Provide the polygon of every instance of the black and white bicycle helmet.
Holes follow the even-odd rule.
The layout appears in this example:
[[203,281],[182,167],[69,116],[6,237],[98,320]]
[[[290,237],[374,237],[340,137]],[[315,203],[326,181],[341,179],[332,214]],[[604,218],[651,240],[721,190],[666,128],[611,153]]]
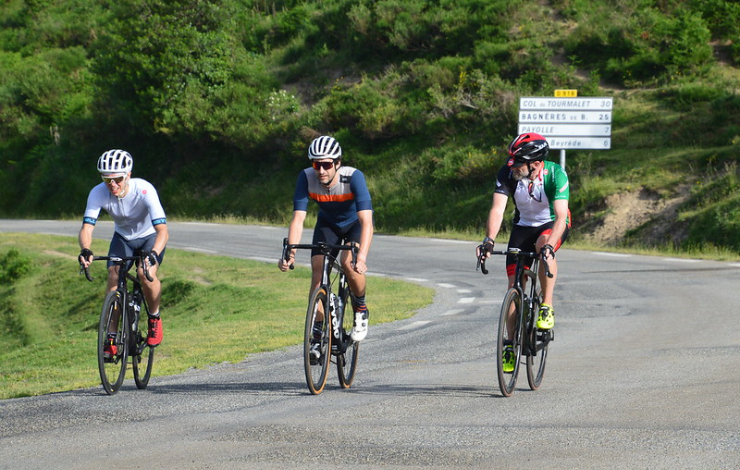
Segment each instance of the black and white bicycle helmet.
[[127,173],[131,172],[133,165],[133,160],[130,154],[123,150],[115,149],[104,152],[98,160],[97,168],[100,173],[105,175]]
[[321,136],[313,140],[308,150],[308,157],[312,160],[325,159],[329,158],[335,160],[342,157],[342,150],[337,140],[329,136]]

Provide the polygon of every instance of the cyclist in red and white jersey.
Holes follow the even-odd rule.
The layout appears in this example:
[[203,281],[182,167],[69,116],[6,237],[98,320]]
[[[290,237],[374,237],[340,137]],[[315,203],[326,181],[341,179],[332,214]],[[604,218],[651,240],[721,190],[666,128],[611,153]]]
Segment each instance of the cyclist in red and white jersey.
[[[161,284],[157,276],[157,270],[163,259],[169,235],[166,223],[166,216],[154,186],[146,180],[138,178],[131,178],[133,160],[130,154],[123,150],[115,149],[104,152],[98,160],[97,168],[103,180],[90,191],[81,229],[78,237],[81,250],[79,261],[86,268],[92,261],[93,254],[90,249],[92,241],[93,232],[101,210],[105,210],[114,221],[114,234],[109,247],[108,255],[122,257],[143,255],[153,281],[148,281],[144,275],[142,267],[138,267],[138,275],[150,310],[148,322],[149,331],[147,342],[152,347],[159,345],[163,337],[162,321],[160,316]],[[108,262],[108,291],[115,291],[117,287],[118,273],[118,266]],[[105,354],[116,355],[115,346],[112,341]]]
[[[543,299],[536,326],[541,329],[551,329],[554,325],[553,293],[557,275],[557,265],[555,253],[567,238],[570,226],[569,199],[569,182],[567,174],[561,166],[551,161],[545,161],[549,151],[549,145],[544,137],[535,133],[525,133],[516,137],[508,146],[509,160],[499,171],[487,223],[487,233],[481,246],[489,253],[493,248],[494,240],[500,230],[509,196],[513,199],[515,206],[513,225],[508,244],[509,248],[519,248],[523,251],[543,252],[553,278],[548,278],[544,272],[544,266],[540,266],[539,276],[543,294]],[[513,286],[516,263],[514,256],[507,256],[506,263],[509,286]]]

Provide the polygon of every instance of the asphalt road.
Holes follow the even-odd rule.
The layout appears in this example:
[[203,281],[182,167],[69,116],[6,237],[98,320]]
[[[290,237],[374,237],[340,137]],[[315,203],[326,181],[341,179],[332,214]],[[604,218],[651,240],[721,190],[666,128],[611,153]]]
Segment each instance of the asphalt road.
[[[340,390],[333,370],[326,391],[317,397],[307,393],[298,346],[248,357],[242,362],[153,379],[143,392],[128,379],[117,396],[106,396],[101,387],[0,402],[0,469],[89,469],[93,468],[192,469],[394,468],[399,469],[500,468],[515,469],[740,469],[740,340],[737,327],[740,278],[740,264],[563,250],[558,253],[560,275],[556,295],[556,340],[552,345],[542,389],[530,392],[524,375],[511,399],[499,395],[493,362],[495,326],[505,287],[502,260],[491,264],[488,277],[475,272],[474,242],[376,236],[368,263],[371,273],[432,286],[437,292],[433,304],[406,321],[373,326],[362,345],[357,379],[350,390]],[[276,262],[285,228],[171,222],[171,247]],[[79,222],[0,221],[0,230],[76,235]],[[109,223],[97,228],[96,236],[109,237]]]

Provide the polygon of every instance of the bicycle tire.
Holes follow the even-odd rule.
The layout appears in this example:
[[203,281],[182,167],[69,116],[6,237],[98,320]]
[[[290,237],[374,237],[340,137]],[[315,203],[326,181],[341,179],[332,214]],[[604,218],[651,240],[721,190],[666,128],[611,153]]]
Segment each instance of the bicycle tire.
[[136,331],[132,331],[132,344],[133,348],[131,358],[133,373],[135,382],[138,389],[144,389],[147,387],[151,374],[154,361],[154,356],[155,348],[149,346],[147,342],[148,330],[146,323],[148,308],[144,300],[142,300],[140,313],[136,327]]
[[[523,334],[521,309],[522,307],[522,301],[521,294],[516,289],[512,288],[507,291],[502,305],[498,328],[496,356],[498,381],[500,390],[503,396],[507,397],[511,396],[515,389],[522,353],[522,344]],[[514,369],[510,372],[504,372],[503,367],[503,362],[504,346],[510,344],[514,350],[515,358]],[[511,338],[508,337],[507,321],[508,313],[513,306],[516,319],[516,325]]]
[[[304,366],[307,385],[310,392],[314,395],[320,394],[323,390],[326,383],[329,370],[331,351],[331,317],[329,311],[327,297],[328,299],[326,288],[319,287],[312,293],[308,307],[306,318],[304,334]],[[313,330],[317,315],[320,311],[324,311],[324,318],[321,329],[320,349],[321,353],[320,357],[316,363],[312,364],[311,355],[311,348],[313,344]]]
[[[128,357],[128,337],[129,327],[124,310],[122,294],[118,291],[107,293],[104,301],[99,324],[97,345],[98,349],[98,363],[101,382],[106,393],[110,395],[117,393],[124,380]],[[111,322],[113,314],[117,307],[119,311],[118,325],[116,329],[116,338],[114,343],[118,350],[114,358],[110,359],[105,358],[104,350],[108,341],[108,326]]]
[[359,347],[360,343],[352,340],[350,336],[354,325],[354,313],[350,302],[349,288],[346,284],[342,290],[343,294],[342,303],[344,311],[342,326],[342,333],[344,345],[344,352],[337,355],[337,369],[340,386],[345,389],[349,388],[352,384],[355,376],[359,353]]
[[[528,345],[529,350],[526,359],[527,378],[531,390],[539,390],[544,376],[549,343],[552,337],[552,330],[538,330],[536,327],[537,318],[542,300],[542,294],[540,286],[538,284],[532,303],[532,314],[527,323]],[[529,273],[529,277],[533,277],[533,273]]]

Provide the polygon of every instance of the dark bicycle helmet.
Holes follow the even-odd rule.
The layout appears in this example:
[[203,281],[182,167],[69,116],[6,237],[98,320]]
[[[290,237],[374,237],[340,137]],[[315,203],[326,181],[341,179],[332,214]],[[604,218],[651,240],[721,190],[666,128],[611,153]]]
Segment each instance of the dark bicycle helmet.
[[308,150],[308,156],[310,160],[324,159],[329,158],[335,160],[342,157],[342,150],[337,140],[329,136],[320,136],[312,142]]
[[510,158],[506,164],[510,167],[517,167],[529,162],[544,160],[548,154],[549,150],[549,145],[544,137],[536,133],[525,133],[516,137],[509,145],[508,150]]

